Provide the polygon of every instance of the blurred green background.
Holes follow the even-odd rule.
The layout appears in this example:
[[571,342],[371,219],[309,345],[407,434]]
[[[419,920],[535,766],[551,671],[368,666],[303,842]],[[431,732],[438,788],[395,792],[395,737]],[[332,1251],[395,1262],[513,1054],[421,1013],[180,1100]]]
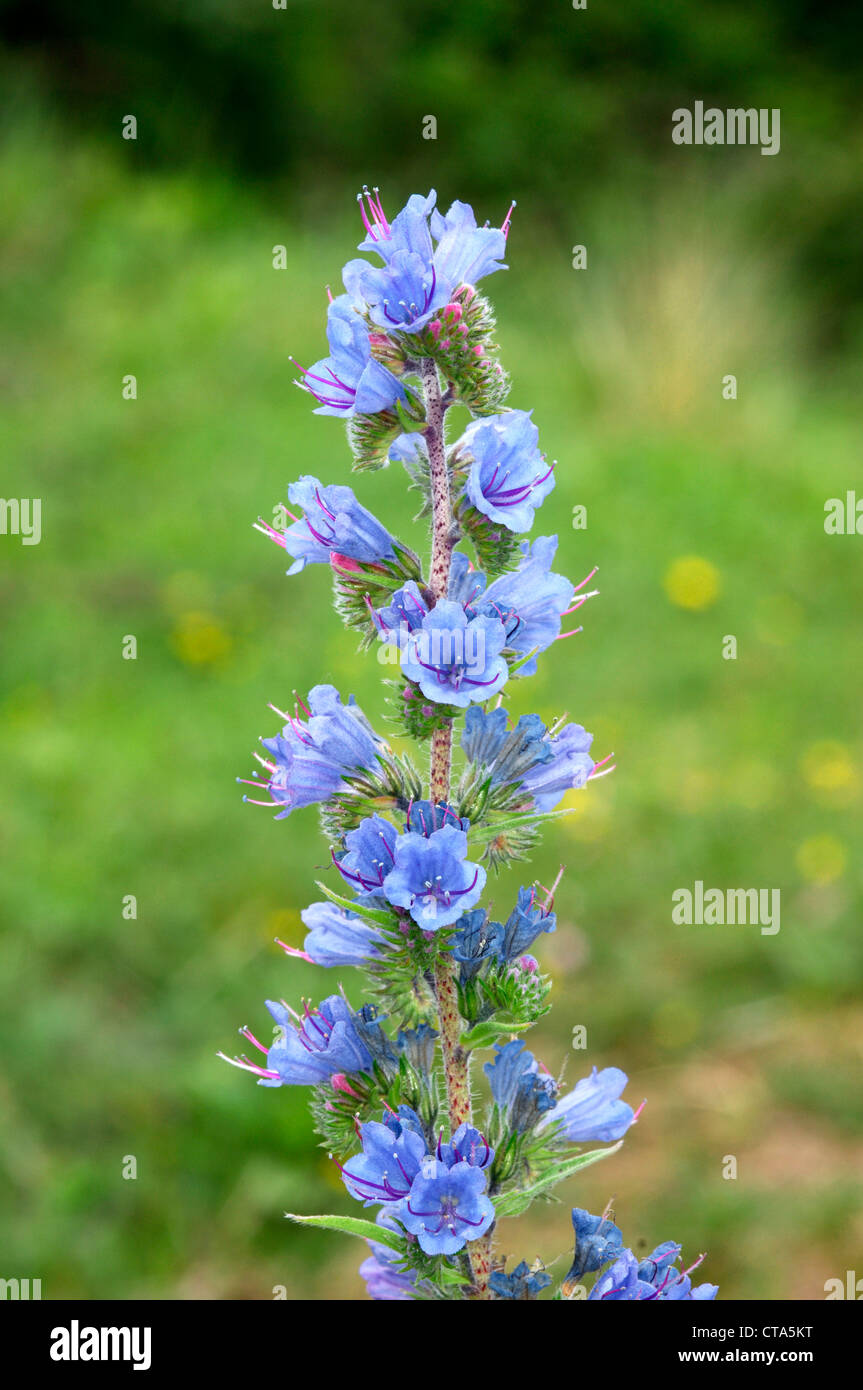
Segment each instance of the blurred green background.
[[[348,482],[348,457],[339,423],[313,417],[288,361],[322,354],[325,293],[359,240],[354,196],[364,182],[380,184],[389,210],[431,185],[497,224],[517,197],[508,271],[490,280],[515,407],[532,408],[559,482],[540,524],[560,534],[559,567],[577,581],[596,563],[602,596],[583,610],[584,633],[554,648],[511,706],[583,721],[619,769],[580,795],[527,872],[547,883],[565,859],[557,932],[540,950],[555,979],[554,1011],[533,1036],[543,1058],[573,1081],[592,1064],[623,1066],[646,1109],[622,1153],[500,1233],[503,1250],[567,1270],[570,1204],[600,1209],[613,1193],[618,1221],[638,1251],[675,1237],[731,1298],[823,1298],[825,1280],[861,1268],[863,1139],[860,878],[861,539],[824,535],[824,501],[860,488],[862,122],[851,4],[600,4],[431,3],[418,7],[207,0],[191,8],[133,0],[116,13],[88,0],[75,6],[1,4],[2,495],[43,499],[42,544],[0,536],[2,940],[0,987],[0,1277],[42,1278],[44,1297],[196,1298],[360,1298],[357,1243],[287,1226],[281,1212],[353,1208],[312,1134],[302,1091],[265,1092],[215,1059],[242,1023],[266,1028],[265,996],[320,996],[351,976],[286,961],[272,937],[302,943],[300,916],[326,855],[313,810],[279,824],[238,798],[256,738],[275,727],[266,706],[324,679],[353,692],[380,725],[383,671],[335,623],[322,570],[286,580],[281,555],[250,528],[301,471]],[[781,109],[781,153],[672,145],[671,110],[695,102]],[[782,928],[673,926],[671,892],[694,883],[782,890]],[[425,543],[395,468],[357,483],[364,502],[418,547]],[[492,891],[502,911],[523,876],[511,872]],[[568,1046],[577,1023],[588,1026],[588,1054]],[[138,117],[137,142],[120,138],[124,115]],[[126,373],[138,377],[138,400],[121,399]],[[138,660],[121,659],[125,635],[138,638]],[[287,270],[272,269],[273,245],[287,246]],[[725,374],[737,376],[738,399],[722,400]],[[572,269],[574,245],[587,246],[587,270]],[[726,634],[738,638],[737,660],[721,658]],[[587,530],[569,524],[576,504],[587,507]],[[126,894],[137,895],[137,921],[121,915]],[[738,1179],[722,1179],[725,1156],[737,1157]]]

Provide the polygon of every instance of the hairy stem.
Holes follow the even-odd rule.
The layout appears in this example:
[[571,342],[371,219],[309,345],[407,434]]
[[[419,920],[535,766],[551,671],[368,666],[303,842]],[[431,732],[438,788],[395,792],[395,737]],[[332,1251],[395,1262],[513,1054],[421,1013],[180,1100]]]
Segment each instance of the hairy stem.
[[[437,369],[432,359],[422,360],[420,371],[426,406],[425,438],[429,457],[432,511],[432,546],[429,586],[435,602],[446,597],[452,553],[456,536],[446,459],[444,421],[446,407],[442,397]],[[462,1028],[456,983],[456,965],[450,954],[440,953],[436,961],[434,978],[439,1020],[440,1040],[445,1073],[451,1134],[462,1124],[473,1120],[468,1069],[468,1055],[458,1042]],[[449,800],[453,724],[449,723],[432,735],[430,766],[430,797],[433,803]],[[488,1280],[491,1262],[491,1233],[474,1244],[469,1253],[478,1298],[488,1298]]]

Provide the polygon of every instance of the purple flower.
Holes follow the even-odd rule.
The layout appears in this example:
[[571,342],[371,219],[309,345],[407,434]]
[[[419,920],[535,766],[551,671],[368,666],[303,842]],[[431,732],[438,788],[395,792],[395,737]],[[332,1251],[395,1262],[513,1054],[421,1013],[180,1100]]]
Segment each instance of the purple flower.
[[417,1292],[417,1271],[400,1269],[398,1265],[399,1257],[397,1253],[385,1246],[369,1241],[373,1253],[359,1266],[359,1273],[365,1281],[369,1297],[376,1301],[413,1301]]
[[466,483],[466,494],[473,506],[493,521],[516,533],[531,530],[535,510],[554,488],[553,466],[547,467],[543,456],[537,448],[538,432],[527,411],[511,410],[475,420],[467,428],[457,446],[460,454],[472,460]]
[[299,572],[309,563],[329,563],[333,553],[364,563],[394,559],[393,538],[369,511],[359,503],[350,487],[339,485],[324,486],[312,475],[305,475],[288,487],[288,500],[303,509],[305,515],[300,518],[288,513],[294,523],[283,534],[260,519],[255,528],[283,547],[295,560],[287,572],[290,576]]
[[[486,576],[472,566],[468,556],[464,552],[455,551],[452,557],[447,592],[448,599],[458,602],[467,609],[474,607],[486,588]],[[408,438],[413,436],[402,436]]]
[[372,414],[389,408],[399,399],[405,399],[405,392],[396,377],[372,356],[369,331],[346,295],[341,295],[330,303],[327,316],[327,336],[331,354],[307,369],[299,368],[301,377],[297,384],[312,394],[319,404],[314,413],[346,418],[354,414]]
[[478,1168],[488,1168],[494,1157],[494,1151],[483,1134],[471,1125],[462,1122],[448,1144],[439,1137],[434,1156],[448,1167],[452,1167],[459,1163],[466,1162]]
[[357,895],[361,897],[366,895],[379,896],[384,892],[384,882],[395,861],[395,848],[398,838],[398,833],[392,824],[381,816],[375,814],[363,820],[357,828],[345,835],[346,852],[341,857],[333,856],[336,867]]
[[398,1210],[399,1218],[410,1233],[416,1236],[423,1251],[430,1255],[451,1255],[462,1249],[466,1242],[477,1239],[488,1230],[494,1219],[494,1208],[486,1193],[486,1171],[468,1162],[457,1162],[451,1168],[438,1159],[429,1159],[412,1183],[410,1192]]
[[428,246],[427,236],[428,218],[436,202],[436,193],[432,189],[427,196],[411,195],[406,205],[390,224],[387,220],[377,187],[371,193],[366,187],[357,198],[366,236],[357,249],[363,252],[376,252],[384,262],[388,262],[397,250],[411,251],[421,255],[427,254]]
[[606,1068],[601,1071],[594,1067],[590,1076],[580,1079],[573,1090],[561,1098],[542,1119],[539,1126],[540,1131],[550,1125],[560,1124],[560,1137],[575,1143],[589,1141],[613,1141],[622,1137],[637,1117],[631,1106],[619,1098],[628,1080],[627,1075],[617,1068]]
[[[411,1300],[427,1287],[422,1281],[418,1282],[416,1270],[405,1270],[400,1267],[402,1257],[394,1250],[378,1241],[369,1240],[368,1244],[372,1254],[360,1265],[359,1273],[366,1282],[368,1294],[375,1301],[398,1301]],[[376,1218],[376,1224],[387,1230],[402,1234],[402,1229],[394,1220],[387,1207],[382,1207]]]
[[494,617],[468,617],[460,604],[449,600],[440,600],[422,620],[421,625],[409,633],[401,652],[401,667],[404,674],[417,683],[428,700],[464,708],[471,703],[484,701],[499,691],[506,683],[508,672],[506,660],[501,654],[506,641],[505,627]]
[[535,654],[520,669],[520,675],[529,676],[536,672],[538,654],[545,650],[560,636],[561,616],[570,610],[575,590],[570,581],[550,571],[557,545],[557,537],[539,537],[531,544],[521,543],[522,558],[517,568],[498,577],[473,604],[474,610],[496,614],[504,624],[507,634],[507,647],[522,655]]
[[415,922],[425,931],[433,931],[452,924],[468,909],[476,904],[485,886],[486,871],[480,866],[466,861],[467,835],[450,824],[427,837],[413,832],[402,835],[395,842],[393,867],[383,881],[383,892],[390,903],[407,909]]
[[266,1056],[266,1067],[254,1064],[246,1056],[231,1058],[218,1054],[225,1060],[258,1076],[260,1085],[271,1087],[300,1084],[313,1085],[328,1080],[336,1073],[355,1073],[367,1070],[371,1064],[371,1055],[354,1027],[352,1011],[343,996],[335,994],[325,999],[315,1010],[306,1005],[304,1017],[300,1017],[282,1003],[267,1001],[266,1006],[278,1026],[277,1038],[268,1049],[246,1028],[240,1029],[241,1034]]
[[380,947],[386,945],[384,936],[372,925],[354,913],[345,910],[330,902],[312,903],[301,912],[301,919],[310,932],[305,939],[303,952],[296,952],[280,943],[289,954],[301,954],[313,964],[326,967],[349,965],[361,966],[381,956]]
[[326,800],[346,787],[343,777],[376,767],[378,754],[383,745],[351,695],[347,705],[343,705],[338,691],[330,684],[313,687],[303,708],[306,719],[300,719],[276,710],[286,721],[281,734],[260,741],[270,757],[257,759],[269,774],[267,783],[249,783],[269,791],[272,801],[252,803],[281,807],[275,819],[284,819],[295,809]]

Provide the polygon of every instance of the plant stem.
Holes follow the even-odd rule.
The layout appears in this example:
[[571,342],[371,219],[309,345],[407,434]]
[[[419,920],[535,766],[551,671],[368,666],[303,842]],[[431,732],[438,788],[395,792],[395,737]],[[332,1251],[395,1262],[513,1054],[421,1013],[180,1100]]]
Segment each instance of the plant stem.
[[[425,358],[420,368],[426,408],[425,438],[429,457],[432,512],[432,550],[430,566],[429,588],[435,601],[446,598],[455,533],[445,447],[444,419],[446,407],[442,397],[437,369],[432,359]],[[459,1013],[455,963],[450,953],[440,953],[435,962],[434,985],[438,1009],[440,1040],[445,1073],[451,1135],[461,1124],[473,1120],[468,1069],[468,1054],[458,1043],[463,1023]],[[430,766],[430,798],[432,802],[447,801],[450,795],[452,724],[449,720],[445,726],[432,734]],[[475,1242],[468,1254],[473,1272],[477,1298],[487,1299],[491,1257],[491,1233]]]

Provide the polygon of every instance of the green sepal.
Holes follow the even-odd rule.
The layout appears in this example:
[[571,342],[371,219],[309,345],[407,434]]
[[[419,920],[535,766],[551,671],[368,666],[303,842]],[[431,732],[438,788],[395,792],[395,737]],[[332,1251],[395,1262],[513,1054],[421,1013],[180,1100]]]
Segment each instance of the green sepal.
[[574,808],[564,808],[566,809],[543,812],[532,812],[503,817],[502,819],[478,824],[473,823],[467,833],[469,842],[485,843],[501,834],[506,834],[508,831],[538,824],[544,821],[574,813]]
[[475,1049],[494,1045],[502,1035],[516,1033],[527,1029],[532,1026],[533,1020],[520,1020],[506,1011],[502,1011],[479,1023],[462,1034],[459,1039],[460,1045],[466,1048]]
[[320,881],[316,881],[316,886],[320,888],[327,898],[343,909],[364,918],[376,925],[386,928],[391,928],[396,920],[396,914],[373,909],[337,894]]

